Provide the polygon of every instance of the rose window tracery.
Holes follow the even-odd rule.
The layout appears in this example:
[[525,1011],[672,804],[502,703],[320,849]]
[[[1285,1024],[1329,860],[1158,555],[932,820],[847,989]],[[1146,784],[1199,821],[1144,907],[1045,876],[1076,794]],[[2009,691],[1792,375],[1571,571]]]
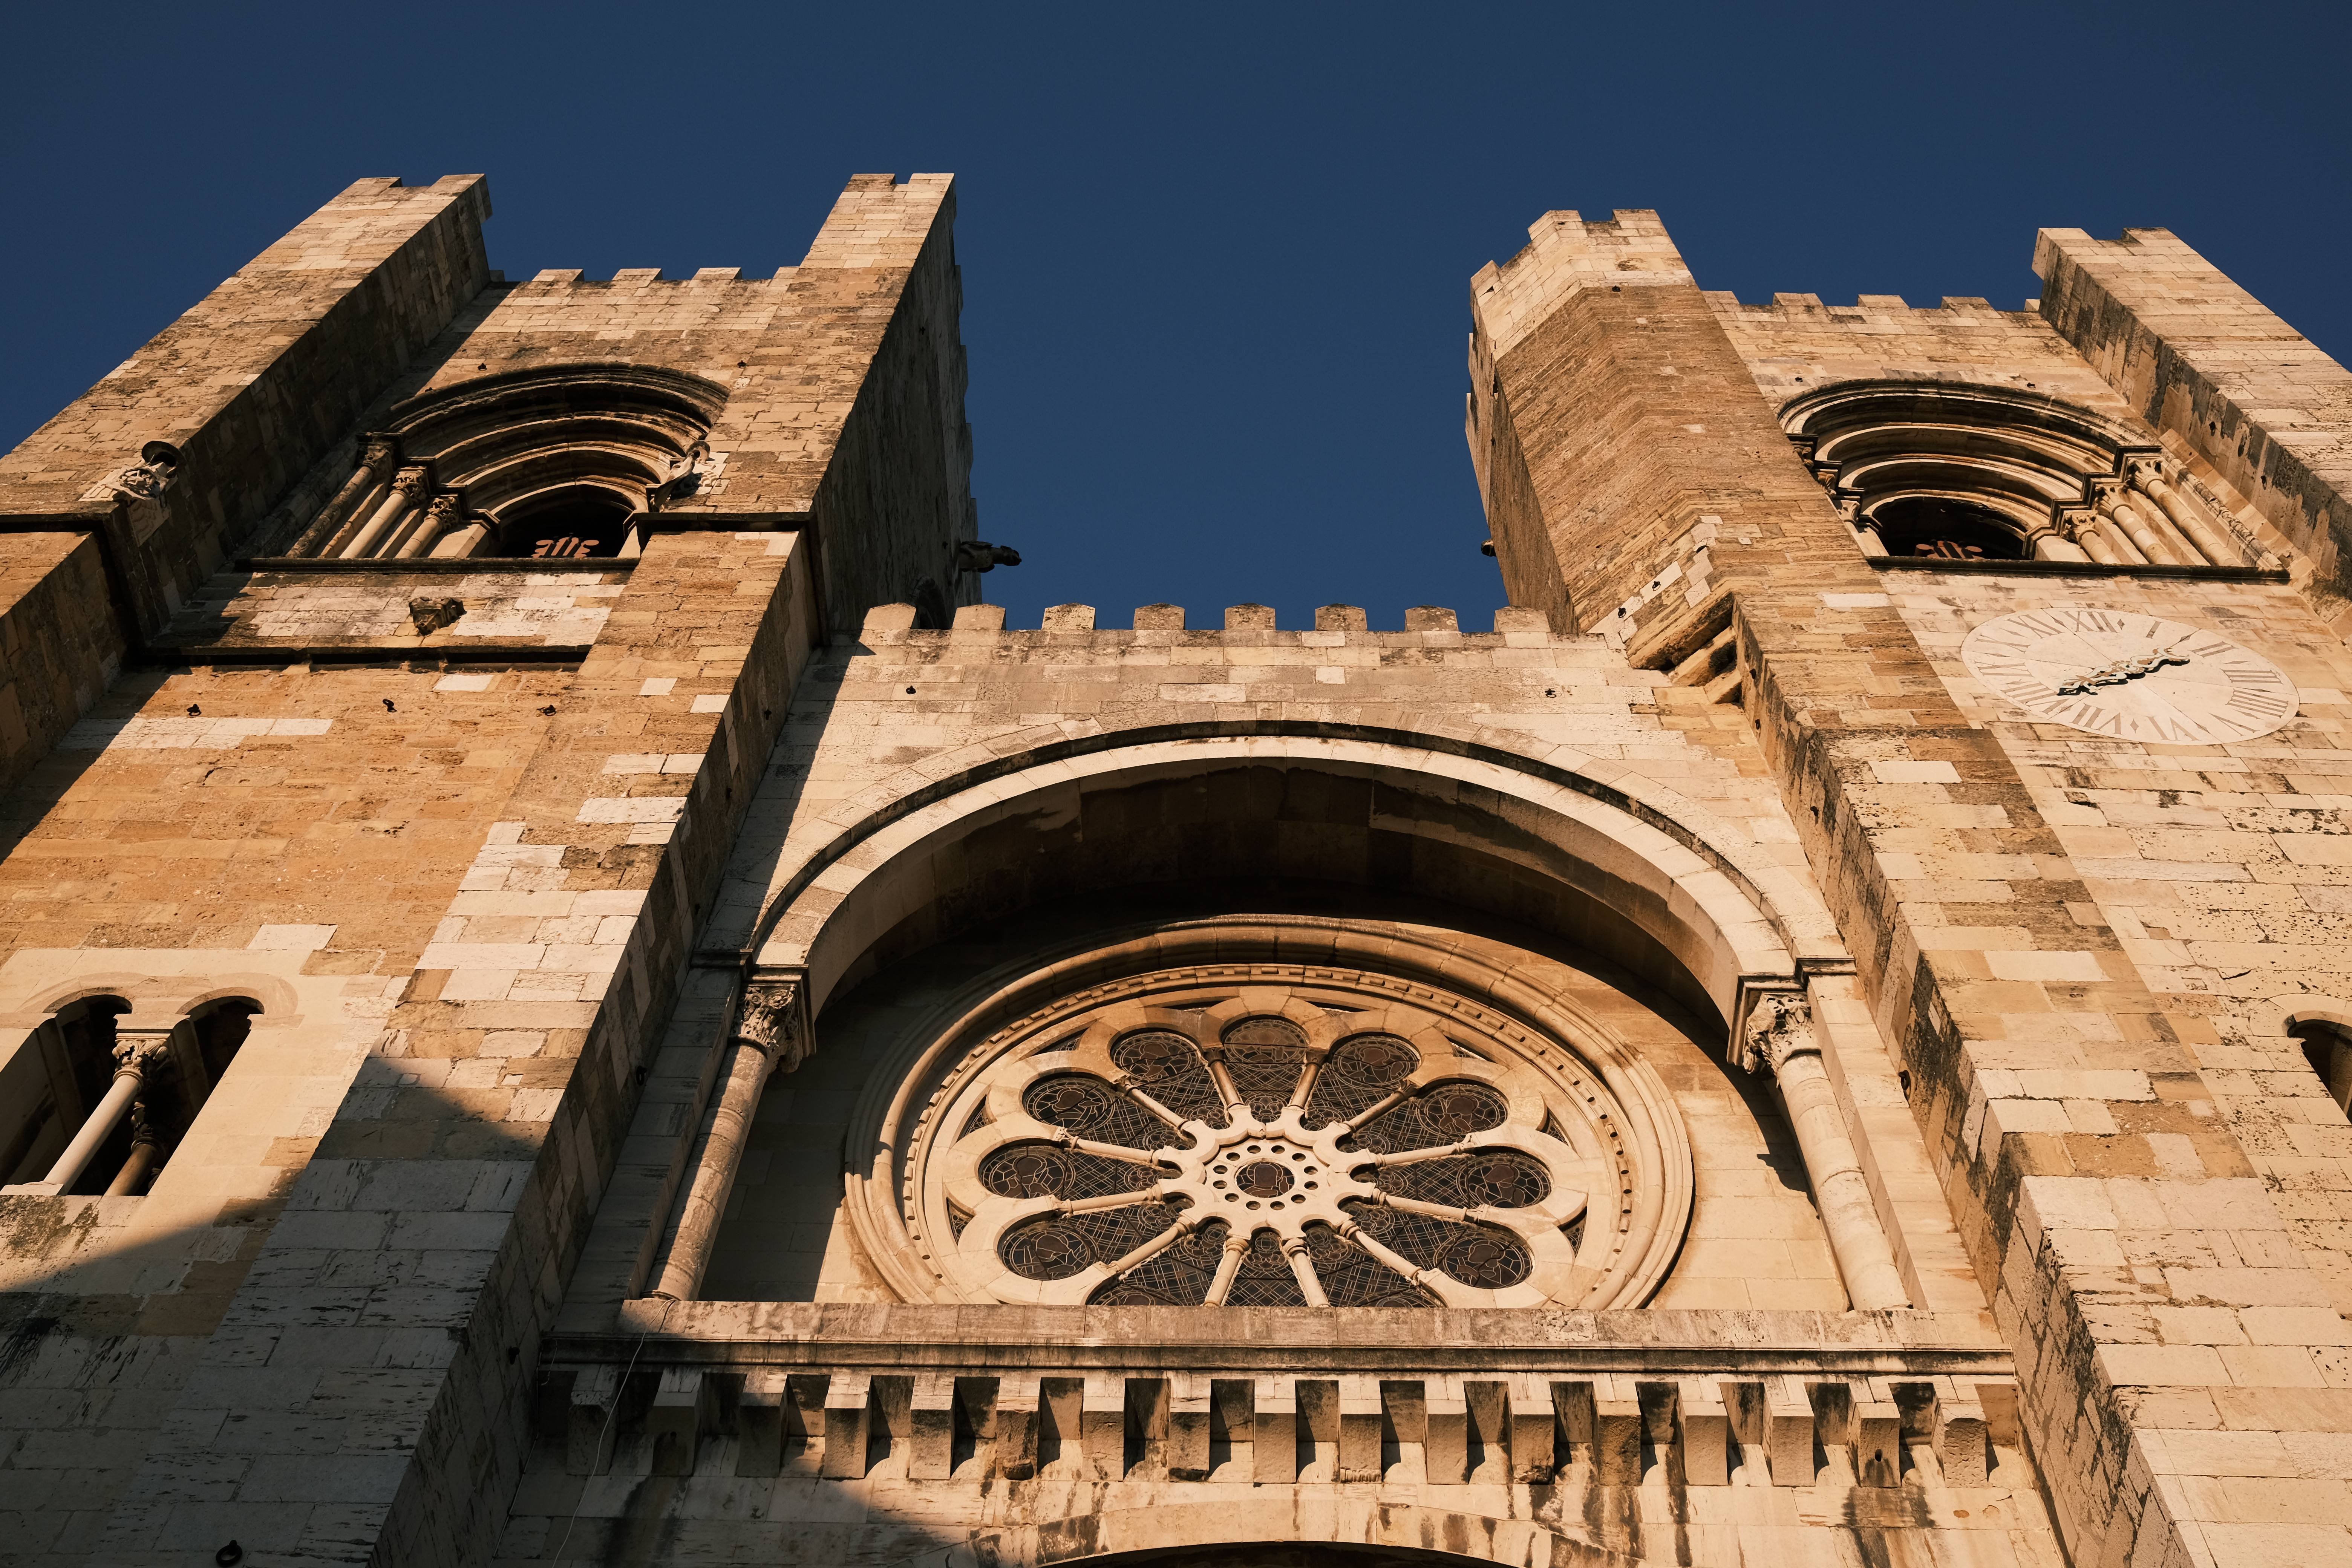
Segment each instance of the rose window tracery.
[[1674,1173],[1679,1134],[1659,1137],[1664,1095],[1626,1097],[1627,1074],[1604,1072],[1570,1047],[1454,997],[1363,995],[1352,985],[1183,984],[1165,976],[1131,984],[1145,994],[1047,1011],[973,1050],[921,1112],[901,1215],[910,1238],[956,1294],[971,1299],[1072,1304],[1435,1307],[1634,1304],[1663,1271],[1658,1235],[1687,1219],[1688,1181]]

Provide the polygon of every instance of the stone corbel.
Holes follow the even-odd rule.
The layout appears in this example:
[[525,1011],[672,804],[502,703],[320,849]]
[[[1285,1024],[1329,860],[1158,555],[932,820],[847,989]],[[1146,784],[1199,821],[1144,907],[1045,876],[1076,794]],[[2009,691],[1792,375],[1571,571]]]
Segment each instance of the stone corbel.
[[113,471],[85,493],[84,500],[108,501],[122,510],[136,542],[144,542],[161,524],[165,514],[165,496],[174,479],[182,457],[178,447],[158,439],[143,444],[139,460]]

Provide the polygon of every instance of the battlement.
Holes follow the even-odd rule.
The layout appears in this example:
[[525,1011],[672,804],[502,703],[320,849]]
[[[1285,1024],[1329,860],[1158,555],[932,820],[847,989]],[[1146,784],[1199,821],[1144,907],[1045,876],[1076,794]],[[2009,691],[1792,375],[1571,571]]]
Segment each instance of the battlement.
[[714,287],[764,287],[791,280],[799,268],[786,265],[771,277],[744,279],[740,268],[704,268],[685,278],[664,277],[658,268],[616,269],[609,279],[589,279],[582,268],[543,268],[517,287],[527,289],[642,289],[663,288],[689,289]]
[[1492,354],[1506,353],[1580,289],[1686,285],[1694,280],[1655,211],[1646,209],[1617,210],[1608,221],[1586,221],[1576,211],[1549,211],[1529,227],[1529,245],[1501,264],[1490,262],[1473,277],[1473,310]]
[[953,174],[913,174],[902,184],[889,174],[859,174],[851,178],[802,261],[801,266],[855,268],[912,267],[938,221],[951,225],[954,207]]
[[1026,641],[1072,639],[1137,641],[1234,642],[1263,645],[1342,646],[1350,643],[1433,645],[1600,646],[1600,636],[1555,636],[1538,609],[1506,606],[1496,610],[1491,633],[1465,633],[1453,608],[1427,605],[1408,608],[1402,630],[1371,630],[1364,609],[1336,604],[1318,608],[1314,628],[1278,629],[1273,607],[1248,603],[1228,607],[1221,627],[1187,627],[1182,606],[1162,604],[1136,607],[1129,627],[1097,626],[1096,606],[1074,604],[1047,607],[1036,629],[1008,628],[1003,606],[983,604],[958,608],[951,629],[916,628],[917,608],[909,604],[875,606],[866,616],[862,634],[866,642],[927,639],[966,641],[975,633]]
[[521,286],[527,289],[583,289],[630,290],[770,285],[790,281],[802,268],[911,268],[942,216],[952,222],[953,174],[917,173],[901,184],[891,174],[857,174],[850,179],[801,262],[781,268],[771,277],[744,279],[740,268],[704,268],[685,278],[665,278],[658,268],[616,269],[609,279],[589,279],[582,268],[544,268]]
[[2017,310],[2004,310],[1981,297],[1944,297],[1938,305],[1912,307],[1902,296],[1888,294],[1860,294],[1853,306],[1826,305],[1818,294],[1801,292],[1776,292],[1769,303],[1743,302],[1730,290],[1703,290],[1703,296],[1718,315],[1762,316],[1779,318],[1816,318],[1859,322],[1885,319],[1899,311],[1912,316],[1933,315],[1945,318],[2001,317],[2020,321],[2038,321],[2037,301],[2028,300]]

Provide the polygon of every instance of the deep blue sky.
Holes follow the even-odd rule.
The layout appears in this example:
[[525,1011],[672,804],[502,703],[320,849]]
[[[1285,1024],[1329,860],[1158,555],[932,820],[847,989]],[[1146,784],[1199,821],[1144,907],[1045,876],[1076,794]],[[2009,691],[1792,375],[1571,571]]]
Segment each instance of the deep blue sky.
[[2352,351],[2344,259],[2352,242],[2342,83],[2348,12],[2317,5],[1129,7],[602,5],[49,7],[9,24],[10,91],[0,110],[14,241],[0,250],[7,374],[0,389],[0,446],[12,445],[243,262],[357,176],[491,175],[490,263],[520,277],[544,267],[771,269],[797,258],[851,173],[956,172],[982,533],[1028,557],[987,583],[1020,626],[1052,602],[1093,602],[1117,626],[1134,604],[1172,599],[1211,626],[1229,602],[1268,601],[1294,626],[1322,602],[1358,602],[1391,627],[1410,603],[1454,604],[1475,626],[1502,600],[1460,432],[1468,278],[1549,208],[1658,207],[1703,285],[1760,300],[1777,291],[1987,297],[2007,309],[2037,291],[2028,266],[2037,226],[2168,226],[2339,358]]

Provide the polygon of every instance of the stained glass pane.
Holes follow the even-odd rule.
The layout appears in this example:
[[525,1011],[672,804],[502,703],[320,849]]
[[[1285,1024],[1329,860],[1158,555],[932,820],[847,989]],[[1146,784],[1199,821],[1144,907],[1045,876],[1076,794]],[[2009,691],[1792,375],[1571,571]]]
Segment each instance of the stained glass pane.
[[1041,1216],[1010,1229],[1000,1243],[1000,1256],[1009,1269],[1027,1279],[1045,1280],[1066,1279],[1095,1262],[1111,1263],[1176,1223],[1177,1206],[1156,1201],[1079,1215]]
[[1113,1046],[1110,1055],[1119,1069],[1134,1078],[1144,1091],[1185,1120],[1199,1120],[1217,1128],[1226,1125],[1226,1112],[1213,1081],[1192,1041],[1171,1031],[1146,1030],[1125,1036]]
[[1551,1192],[1549,1174],[1542,1163],[1514,1151],[1498,1151],[1468,1155],[1449,1156],[1406,1165],[1379,1167],[1374,1180],[1383,1190],[1402,1196],[1456,1207],[1525,1207],[1542,1202]]
[[1496,1289],[1524,1281],[1532,1271],[1532,1258],[1517,1237],[1490,1227],[1456,1223],[1358,1201],[1342,1205],[1364,1232],[1416,1266],[1439,1269],[1462,1282],[1481,1288]]
[[1097,1304],[1196,1306],[1203,1303],[1220,1260],[1228,1232],[1223,1221],[1212,1221],[1101,1289],[1093,1299]]
[[1176,1131],[1098,1079],[1080,1074],[1066,1074],[1042,1079],[1029,1088],[1024,1098],[1024,1108],[1037,1120],[1087,1139],[1148,1151],[1177,1143]]
[[1157,1167],[1108,1159],[1083,1152],[1037,1144],[1018,1144],[997,1150],[982,1162],[977,1174],[984,1186],[999,1195],[1021,1199],[1049,1194],[1069,1200],[1147,1189],[1162,1178]]
[[1307,1304],[1288,1259],[1282,1254],[1274,1233],[1261,1230],[1253,1237],[1227,1295],[1226,1304],[1235,1306],[1303,1306]]
[[1278,1117],[1297,1084],[1307,1057],[1305,1032],[1290,1021],[1277,1017],[1248,1018],[1228,1028],[1223,1035],[1225,1070],[1259,1121],[1269,1121]]
[[1453,1144],[1475,1132],[1500,1126],[1508,1116],[1508,1105],[1501,1094],[1483,1084],[1457,1081],[1433,1086],[1359,1129],[1349,1142],[1352,1146],[1383,1153]]
[[1333,1306],[1423,1308],[1436,1304],[1421,1288],[1326,1226],[1313,1225],[1306,1232],[1310,1259],[1328,1300]]
[[1354,1118],[1402,1087],[1419,1066],[1419,1054],[1405,1040],[1384,1033],[1352,1037],[1333,1049],[1318,1076],[1302,1121],[1308,1129]]

